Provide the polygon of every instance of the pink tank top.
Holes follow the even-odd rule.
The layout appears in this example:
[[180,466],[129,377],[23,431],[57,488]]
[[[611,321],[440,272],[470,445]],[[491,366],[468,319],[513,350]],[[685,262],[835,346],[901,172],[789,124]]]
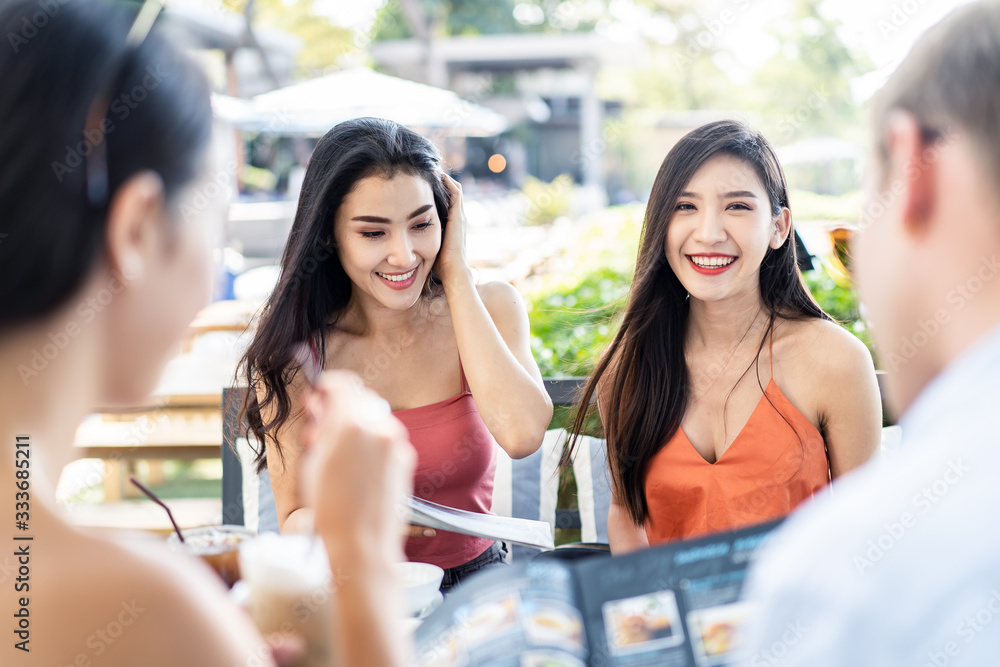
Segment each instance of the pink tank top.
[[[417,452],[417,465],[414,480],[414,495],[425,500],[460,509],[481,513],[491,513],[497,451],[497,443],[483,421],[467,385],[463,370],[461,374],[462,391],[459,395],[433,404],[397,411],[393,413],[408,429],[411,441]],[[433,564],[443,568],[449,568],[464,564],[478,556],[491,546],[492,540],[438,530],[436,538],[412,537],[407,539],[405,549],[408,560]]]

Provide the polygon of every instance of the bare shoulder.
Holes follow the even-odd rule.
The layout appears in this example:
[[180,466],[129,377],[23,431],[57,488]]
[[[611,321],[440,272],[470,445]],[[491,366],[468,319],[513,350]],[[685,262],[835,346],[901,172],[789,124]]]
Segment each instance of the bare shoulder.
[[[224,586],[208,566],[198,559],[175,553],[157,543],[141,543],[133,545],[123,545],[122,550],[135,562],[137,571],[147,575],[146,580],[157,579],[150,592],[159,602],[156,609],[150,609],[151,615],[150,628],[153,634],[146,639],[164,646],[164,654],[173,653],[174,664],[183,664],[188,661],[203,660],[206,655],[215,655],[213,664],[224,664],[223,659],[231,664],[235,660],[245,661],[253,653],[261,651],[261,639],[246,615],[230,599]],[[189,646],[178,646],[161,632],[163,627],[170,627],[172,636],[180,634],[189,638]],[[263,663],[269,664],[268,656],[265,652]],[[139,638],[138,646],[143,646],[143,639]],[[153,629],[154,624],[160,625],[160,629]]]
[[509,283],[502,281],[491,281],[489,282],[477,284],[477,290],[488,310],[493,306],[504,307],[517,306],[523,308],[524,300],[518,290]]
[[776,361],[785,360],[794,361],[795,370],[806,372],[814,376],[821,376],[825,379],[838,378],[851,379],[875,374],[872,358],[866,346],[855,336],[836,323],[828,320],[812,318],[800,321],[784,321],[775,330],[775,345],[780,347],[782,353],[775,352]]
[[774,360],[775,376],[785,396],[822,431],[841,416],[848,415],[854,420],[856,411],[880,412],[877,382],[872,357],[863,343],[851,333],[830,320],[810,319],[802,321],[782,321],[774,330]]
[[[206,566],[195,559],[171,552],[159,541],[121,541],[83,534],[72,534],[59,541],[75,555],[69,562],[63,560],[52,591],[61,597],[57,617],[53,617],[58,633],[66,641],[61,660],[81,654],[109,665],[235,664],[259,648],[260,639],[242,612],[230,601],[222,584]],[[67,597],[76,599],[76,604],[67,604]]]
[[526,317],[526,309],[523,297],[511,284],[501,281],[492,281],[477,285],[477,290],[488,312],[497,324],[516,321],[520,318]]

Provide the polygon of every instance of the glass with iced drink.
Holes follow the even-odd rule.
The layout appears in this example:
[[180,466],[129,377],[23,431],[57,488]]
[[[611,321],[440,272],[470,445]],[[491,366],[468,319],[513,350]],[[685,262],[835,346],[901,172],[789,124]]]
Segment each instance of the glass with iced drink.
[[256,625],[262,634],[280,633],[301,635],[308,645],[306,658],[299,664],[303,667],[326,667],[332,663],[333,639],[330,635],[332,626],[333,602],[332,578],[325,549],[321,542],[312,536],[265,533],[252,542],[243,543],[240,550],[240,565],[243,577],[250,590],[247,607]]
[[207,526],[184,530],[184,544],[180,543],[176,534],[171,534],[168,540],[172,548],[186,551],[203,559],[214,569],[230,588],[241,577],[238,557],[240,545],[245,541],[255,538],[257,533],[242,526],[222,525],[220,526]]

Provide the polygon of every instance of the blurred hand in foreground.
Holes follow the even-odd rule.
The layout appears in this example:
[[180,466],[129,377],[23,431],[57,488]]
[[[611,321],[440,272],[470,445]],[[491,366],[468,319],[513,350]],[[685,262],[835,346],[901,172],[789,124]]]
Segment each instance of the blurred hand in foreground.
[[308,424],[303,427],[303,439],[307,451],[302,467],[304,504],[314,509],[314,529],[335,551],[359,549],[364,555],[395,561],[403,561],[401,536],[407,533],[397,508],[411,492],[416,455],[409,442],[407,430],[392,414],[387,402],[362,386],[360,378],[348,372],[335,371],[322,373],[306,403]]

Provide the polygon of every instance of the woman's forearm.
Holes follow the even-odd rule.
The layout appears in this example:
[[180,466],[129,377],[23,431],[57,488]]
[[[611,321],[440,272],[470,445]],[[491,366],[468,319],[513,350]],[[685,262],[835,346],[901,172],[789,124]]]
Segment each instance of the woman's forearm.
[[372,549],[365,553],[363,549],[328,544],[336,602],[334,635],[339,659],[338,666],[364,665],[374,667],[402,667],[407,664],[407,656],[411,654],[409,643],[402,630],[402,607],[400,591],[395,578],[391,563],[383,549]]
[[463,273],[461,277],[444,284],[464,371],[478,408],[486,425],[497,441],[512,458],[520,458],[534,452],[541,442],[552,415],[551,402],[539,378],[533,377],[517,359],[502,336],[482,300],[470,273]]
[[648,539],[643,526],[638,526],[633,522],[626,509],[622,506],[612,502],[609,509],[608,520],[608,533],[611,550],[614,555],[618,555],[646,548],[649,546]]

